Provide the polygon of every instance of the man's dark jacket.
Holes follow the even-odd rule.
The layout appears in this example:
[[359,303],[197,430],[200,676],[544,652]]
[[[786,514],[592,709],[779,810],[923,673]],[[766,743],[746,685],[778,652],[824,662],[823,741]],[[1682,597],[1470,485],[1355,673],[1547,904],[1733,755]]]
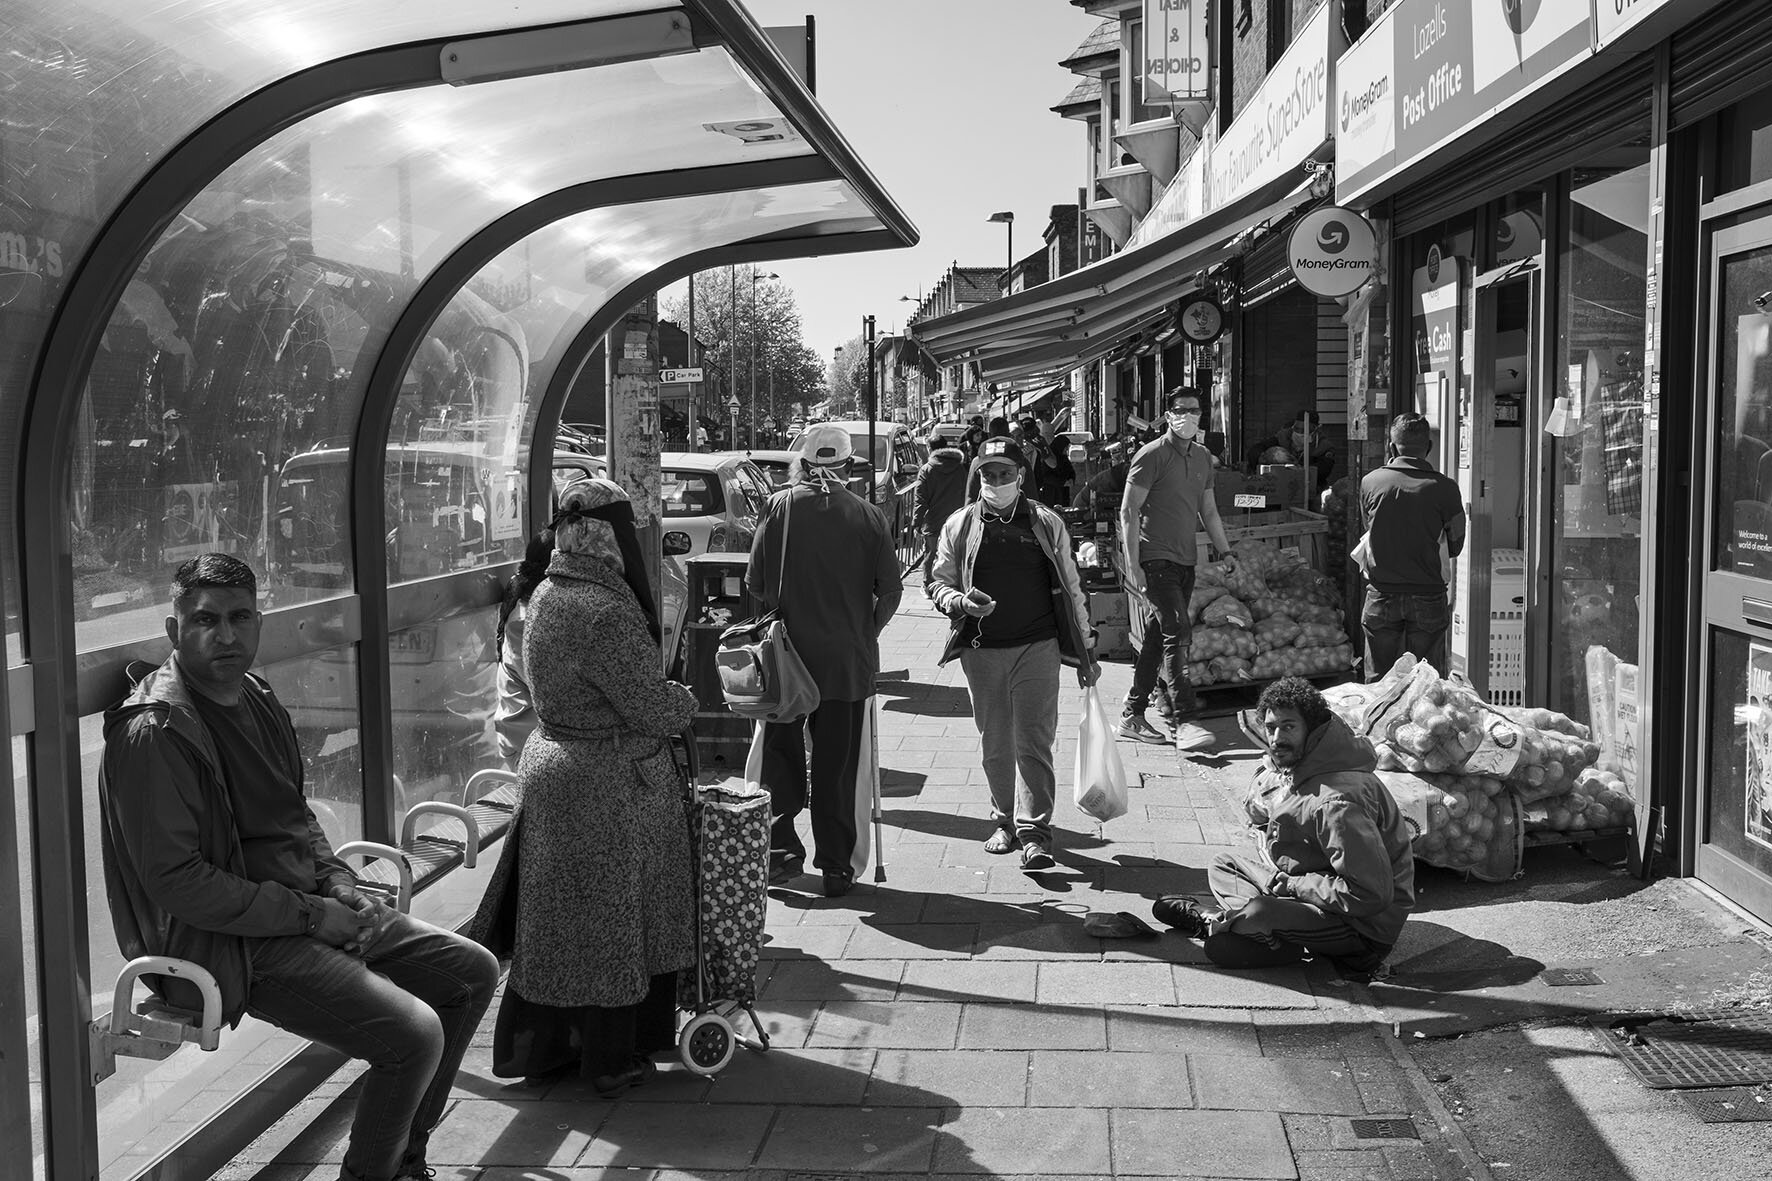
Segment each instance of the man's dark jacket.
[[[247,880],[231,797],[213,740],[191,702],[191,691],[173,655],[105,715],[105,749],[99,778],[106,887],[117,941],[124,956],[161,955],[191,960],[214,974],[221,993],[224,1020],[233,1026],[244,1013],[250,979],[249,938],[301,935],[312,928],[327,889],[357,880],[349,867],[336,858],[310,807],[307,811],[320,895],[301,894],[282,884]],[[194,985],[169,977],[147,978],[171,1004],[200,1011],[203,1003]],[[248,674],[241,692],[261,694],[287,729],[290,749],[297,749],[293,727],[266,680]],[[304,773],[298,756],[291,774],[299,788]]]
[[916,503],[912,524],[914,530],[922,534],[938,534],[949,516],[965,505],[968,464],[965,454],[957,448],[943,447],[933,451],[918,473]]

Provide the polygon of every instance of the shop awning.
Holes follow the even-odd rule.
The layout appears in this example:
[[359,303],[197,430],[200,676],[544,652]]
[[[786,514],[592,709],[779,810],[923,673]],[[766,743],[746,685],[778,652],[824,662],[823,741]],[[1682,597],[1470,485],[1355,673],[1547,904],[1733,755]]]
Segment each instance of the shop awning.
[[1000,381],[1062,374],[1103,357],[1131,337],[1161,321],[1181,297],[1196,288],[1199,272],[1238,253],[1250,232],[1304,200],[1309,183],[1290,173],[1232,205],[1203,215],[1167,235],[1020,293],[914,325],[911,331],[941,363],[975,362],[987,380]]

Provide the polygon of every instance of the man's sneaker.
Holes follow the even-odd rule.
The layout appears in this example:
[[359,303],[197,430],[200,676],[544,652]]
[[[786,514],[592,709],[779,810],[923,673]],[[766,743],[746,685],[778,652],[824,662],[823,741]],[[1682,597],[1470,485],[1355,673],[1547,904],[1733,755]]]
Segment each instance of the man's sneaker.
[[1161,731],[1150,725],[1141,711],[1140,713],[1126,713],[1122,717],[1118,732],[1119,737],[1153,745],[1167,745],[1172,740]]
[[1204,938],[1207,932],[1204,915],[1197,903],[1190,897],[1183,895],[1167,895],[1158,899],[1152,906],[1152,912],[1154,917],[1190,938]]
[[995,855],[1000,855],[1012,852],[1019,847],[1019,840],[1012,831],[999,827],[985,843],[984,848],[987,853]]
[[1174,742],[1177,750],[1184,753],[1195,753],[1211,749],[1216,745],[1216,738],[1209,730],[1195,723],[1189,722],[1181,722],[1175,727]]
[[1024,872],[1035,872],[1053,869],[1056,864],[1054,858],[1042,844],[1036,841],[1030,841],[1023,844],[1021,858],[1021,867]]

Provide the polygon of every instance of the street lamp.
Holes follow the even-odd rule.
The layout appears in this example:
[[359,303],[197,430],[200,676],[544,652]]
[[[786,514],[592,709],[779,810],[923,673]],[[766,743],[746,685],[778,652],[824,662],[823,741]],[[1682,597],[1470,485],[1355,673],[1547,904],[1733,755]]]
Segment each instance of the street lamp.
[[749,394],[750,398],[750,426],[753,445],[755,441],[757,426],[756,415],[756,362],[757,340],[756,297],[756,286],[759,279],[774,280],[780,278],[774,272],[761,277],[754,268],[751,275],[751,345]]
[[1015,218],[1013,211],[1001,211],[992,214],[988,217],[987,222],[1005,224],[1007,233],[1006,238],[1006,268],[1005,287],[1008,282],[1007,272],[1013,268],[1013,225]]
[[836,379],[842,375],[841,365],[843,350],[843,346],[839,345],[834,347],[833,376],[831,383],[831,394],[834,401]]

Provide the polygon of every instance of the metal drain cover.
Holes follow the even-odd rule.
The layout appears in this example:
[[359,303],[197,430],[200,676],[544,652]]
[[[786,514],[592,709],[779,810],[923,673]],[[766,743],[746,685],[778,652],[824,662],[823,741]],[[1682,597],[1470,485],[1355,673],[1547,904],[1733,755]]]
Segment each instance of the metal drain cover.
[[1772,1102],[1748,1086],[1721,1089],[1688,1091],[1681,1096],[1704,1123],[1750,1122],[1772,1122]]
[[1382,1139],[1420,1139],[1419,1133],[1412,1120],[1407,1118],[1385,1118],[1381,1119],[1358,1118],[1350,1120],[1354,1136],[1359,1140]]
[[1539,976],[1546,986],[1554,987],[1594,986],[1604,983],[1594,970],[1585,968],[1560,968],[1556,969],[1545,969]]
[[1609,1048],[1651,1089],[1713,1088],[1772,1082],[1772,1013],[1719,1010],[1676,1015],[1654,1014],[1593,1019],[1591,1023],[1599,1027]]

